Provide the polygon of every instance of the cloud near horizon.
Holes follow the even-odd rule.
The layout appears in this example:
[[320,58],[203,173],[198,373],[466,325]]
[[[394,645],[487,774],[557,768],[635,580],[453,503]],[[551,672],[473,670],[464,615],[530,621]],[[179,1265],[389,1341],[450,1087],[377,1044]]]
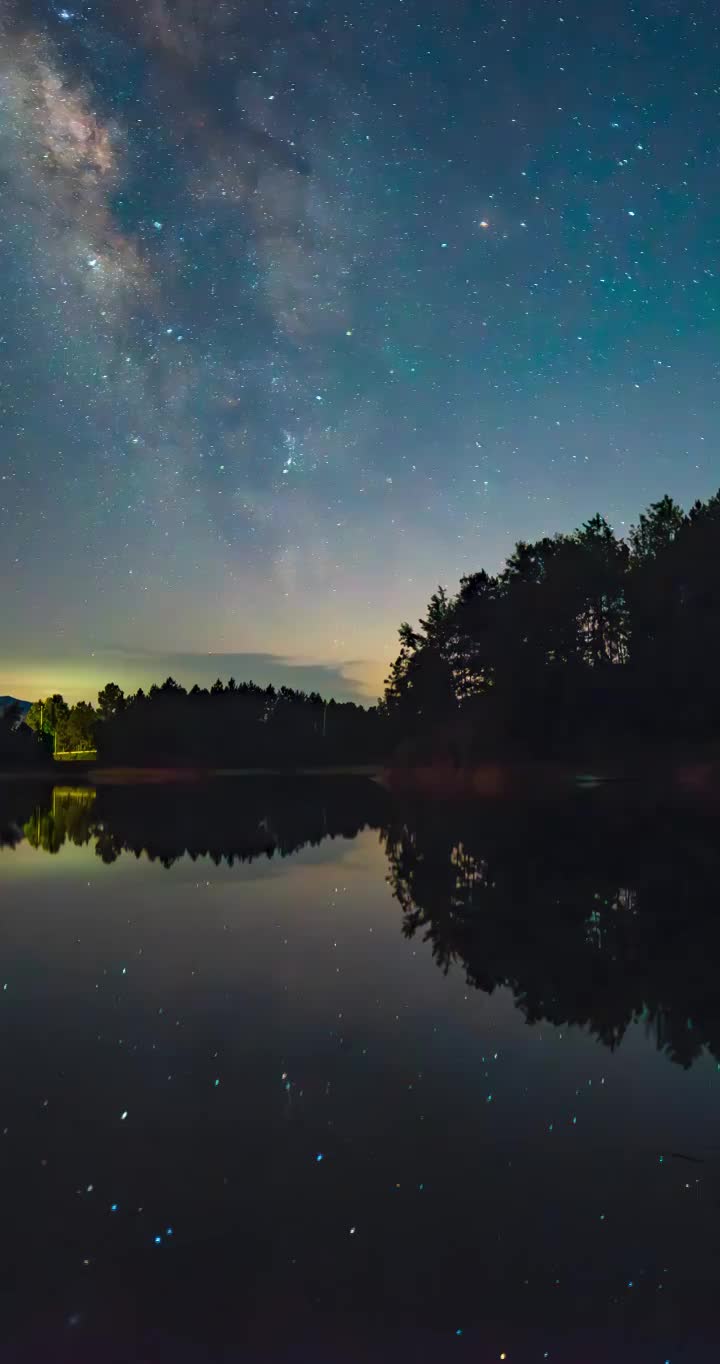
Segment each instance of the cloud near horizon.
[[112,647],[98,650],[82,659],[37,657],[23,660],[6,661],[0,686],[0,692],[31,701],[39,696],[59,692],[72,704],[80,700],[95,701],[98,690],[108,681],[115,681],[128,692],[162,682],[170,675],[189,689],[194,683],[208,687],[218,676],[225,682],[232,676],[238,682],[253,681],[261,685],[287,686],[306,691],[316,691],[326,697],[368,705],[376,701],[381,688],[377,679],[382,667],[371,661],[352,660],[332,664],[298,660],[261,652],[205,653],[152,651]]

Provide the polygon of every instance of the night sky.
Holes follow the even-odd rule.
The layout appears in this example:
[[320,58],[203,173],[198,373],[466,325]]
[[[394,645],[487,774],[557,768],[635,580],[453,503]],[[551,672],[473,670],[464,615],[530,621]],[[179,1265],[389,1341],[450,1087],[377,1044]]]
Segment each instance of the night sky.
[[48,689],[89,698],[110,677],[131,688],[173,674],[186,684],[231,674],[372,699],[379,693],[402,618],[416,619],[438,581],[453,589],[463,571],[498,567],[516,539],[570,528],[600,510],[621,533],[644,505],[668,491],[685,504],[720,484],[717,444],[720,73],[716,7],[668,0],[568,4],[458,0],[273,0],[67,0],[67,5],[0,2],[0,582],[2,592],[0,690],[30,699]]

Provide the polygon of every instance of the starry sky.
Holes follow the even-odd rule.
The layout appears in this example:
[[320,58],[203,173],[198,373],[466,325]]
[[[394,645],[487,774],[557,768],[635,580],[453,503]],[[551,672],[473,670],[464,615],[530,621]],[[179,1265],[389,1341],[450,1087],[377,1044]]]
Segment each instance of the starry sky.
[[462,572],[498,568],[517,538],[568,529],[600,510],[622,534],[643,506],[668,491],[685,504],[719,485],[717,384],[719,32],[714,6],[689,2],[410,0],[212,0],[0,0],[0,691],[28,698],[58,688],[71,700],[90,697],[110,676],[130,689],[172,673],[186,684],[231,674],[373,700],[381,688],[402,618],[416,619],[438,581],[454,589]]

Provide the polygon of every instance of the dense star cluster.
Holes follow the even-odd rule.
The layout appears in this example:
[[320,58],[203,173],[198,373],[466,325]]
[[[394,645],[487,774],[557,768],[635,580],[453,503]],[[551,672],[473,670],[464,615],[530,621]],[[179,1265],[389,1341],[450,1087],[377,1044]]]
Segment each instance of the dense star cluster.
[[230,672],[251,675],[237,656],[323,668],[310,683],[337,694],[375,696],[393,653],[397,622],[414,616],[437,581],[497,567],[517,537],[570,528],[599,510],[622,532],[637,508],[668,491],[686,504],[717,486],[717,20],[711,6],[617,0],[576,12],[562,4],[362,1],[344,9],[327,0],[0,0],[0,569],[3,585],[4,691],[35,694],[47,683],[77,697],[112,675],[133,685],[165,672],[208,681],[219,670],[205,655],[234,656]]

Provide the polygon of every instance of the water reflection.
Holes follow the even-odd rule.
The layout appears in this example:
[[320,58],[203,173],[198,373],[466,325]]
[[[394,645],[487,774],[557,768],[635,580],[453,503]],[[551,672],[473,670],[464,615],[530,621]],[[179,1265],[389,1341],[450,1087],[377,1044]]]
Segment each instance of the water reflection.
[[398,805],[381,788],[359,781],[256,780],[195,788],[6,788],[0,792],[0,1072],[3,1076],[0,1122],[0,1356],[3,1364],[72,1360],[74,1364],[339,1364],[441,1364],[454,1358],[583,1364],[714,1364],[720,1356],[717,1322],[720,1066],[703,1049],[718,1052],[716,891],[719,867],[712,822],[633,815],[595,795],[550,811],[488,804],[454,809]]
[[202,788],[170,786],[151,790],[136,787],[92,788],[55,787],[50,798],[35,804],[22,826],[24,836],[33,847],[55,855],[67,843],[79,846],[93,844],[96,855],[108,865],[125,853],[146,857],[168,868],[187,854],[192,860],[206,855],[217,865],[250,862],[259,857],[288,856],[309,845],[317,846],[326,838],[353,837],[368,825],[379,828],[387,802],[381,789],[366,781],[291,781],[260,777]]
[[720,856],[714,820],[679,820],[671,814],[627,822],[620,810],[571,805],[544,817],[479,819],[474,811],[421,811],[387,835],[391,887],[404,911],[404,934],[426,940],[441,970],[459,963],[472,986],[490,993],[507,985],[527,1022],[585,1026],[606,1047],[617,1048],[632,1023],[641,1022],[671,1060],[687,1067],[706,1049],[720,1059],[720,998],[716,989],[720,962],[720,926],[716,909],[720,884]]
[[259,778],[205,789],[169,788],[159,791],[59,787],[32,797],[32,808],[22,817],[0,813],[4,844],[14,848],[24,839],[35,848],[55,855],[67,844],[90,847],[106,865],[128,853],[170,867],[183,857],[208,857],[217,865],[288,856],[331,837],[353,838],[366,827],[378,830],[387,857],[389,885],[402,910],[404,936],[426,942],[440,970],[460,967],[472,987],[489,993],[506,986],[527,1023],[583,1026],[608,1048],[616,1049],[632,1024],[640,1022],[672,1061],[688,1068],[706,1049],[720,1061],[720,999],[716,986],[720,963],[720,926],[717,913],[720,857],[714,818],[657,812],[631,818],[621,805],[587,796],[551,810],[457,806],[400,808],[369,781],[290,781]]

